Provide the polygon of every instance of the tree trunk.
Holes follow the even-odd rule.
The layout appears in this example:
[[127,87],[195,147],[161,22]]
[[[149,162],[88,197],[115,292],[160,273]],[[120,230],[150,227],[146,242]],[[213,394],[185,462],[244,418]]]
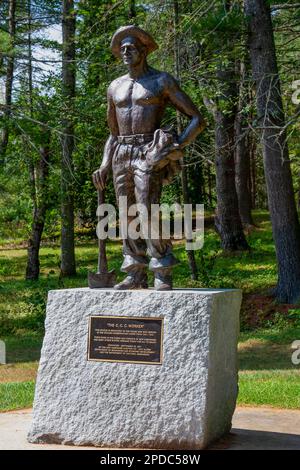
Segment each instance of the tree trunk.
[[204,202],[205,194],[204,180],[203,167],[202,161],[194,165],[189,167],[188,172],[188,180],[190,183],[189,192],[190,198],[193,204],[197,204],[197,203],[201,204]]
[[[235,119],[237,112],[238,91],[235,61],[229,56],[224,58],[220,55],[216,73],[216,77],[218,81],[218,87],[221,93],[215,103],[205,98],[204,101],[208,109],[213,113],[215,122],[215,146],[216,156],[215,160],[216,168],[216,185],[217,205],[215,217],[215,227],[221,239],[221,246],[223,250],[231,252],[249,250],[249,246],[245,237],[239,211],[239,207],[235,181]],[[233,5],[231,0],[224,1],[224,14],[229,15]],[[221,42],[227,41],[228,52],[233,45],[228,41],[227,36],[224,35],[218,39]]]
[[235,183],[235,172],[234,149],[235,134],[234,131],[236,108],[233,103],[237,101],[237,87],[235,74],[233,64],[226,65],[225,68],[221,63],[217,71],[217,75],[222,91],[222,108],[225,106],[225,111],[220,109],[218,105],[206,99],[204,101],[208,109],[213,113],[215,121],[216,175],[216,183],[217,205],[215,220],[215,227],[221,239],[221,246],[224,251],[240,251],[249,249],[243,230],[242,224],[239,212],[238,200]]
[[28,0],[27,2],[28,24],[28,79],[29,99],[29,103],[30,113],[31,119],[33,116],[33,79],[32,58],[32,29],[31,8],[31,1],[33,0]]
[[[33,218],[31,232],[28,242],[26,276],[26,280],[38,280],[40,271],[39,252],[41,240],[43,232],[48,202],[48,180],[49,170],[50,148],[50,132],[48,128],[41,126],[40,133],[43,139],[43,144],[40,148],[40,158],[36,169],[32,157],[29,163],[29,172],[31,193],[31,197],[33,204]],[[31,0],[27,0],[28,28],[28,90],[30,117],[34,118],[33,109],[33,96],[32,41]],[[45,116],[43,118],[44,122],[48,122]]]
[[5,100],[4,121],[1,138],[0,147],[0,157],[3,162],[5,156],[8,143],[9,135],[9,119],[11,114],[12,94],[13,83],[14,73],[14,49],[15,43],[16,23],[15,19],[16,11],[16,0],[9,0],[8,18],[9,26],[8,25],[11,47],[11,51],[8,57],[7,61],[7,65],[5,87]]
[[207,183],[207,189],[208,187],[207,194],[208,199],[209,207],[211,210],[213,208],[213,204],[212,185],[212,178],[210,164],[208,161],[206,165]]
[[247,94],[245,88],[245,65],[242,61],[239,65],[239,74],[240,78],[238,111],[235,120],[235,140],[236,144],[235,153],[235,181],[240,215],[242,224],[244,228],[254,225],[251,212],[251,191],[250,168],[250,152],[248,139],[246,134],[243,129],[244,125],[244,113],[243,109],[247,102]]
[[277,301],[291,303],[300,301],[300,228],[296,208],[285,127],[285,120],[283,108],[272,24],[269,4],[264,0],[245,0],[245,11],[249,24],[249,43],[253,75],[256,85],[256,95],[259,126],[263,129],[261,137],[263,150],[263,157],[269,206],[278,266],[278,281],[275,293]]
[[256,143],[255,139],[253,135],[252,135],[248,137],[250,141],[249,144],[250,154],[251,174],[251,204],[252,210],[256,208],[257,191],[256,176]]
[[216,127],[215,133],[216,155],[216,181],[217,207],[215,221],[215,225],[221,239],[221,247],[226,251],[235,251],[248,250],[249,247],[244,234],[239,211],[238,200],[235,185],[235,176],[234,153],[233,147],[234,145],[234,116],[229,116],[218,110],[215,115]]
[[74,12],[74,0],[63,0],[63,18],[62,22],[63,40],[62,67],[62,88],[64,111],[64,115],[62,123],[62,129],[63,133],[62,142],[61,181],[61,222],[62,226],[61,231],[61,275],[64,276],[74,275],[76,273],[75,256],[74,231],[74,206],[73,161],[72,157],[74,146],[74,126],[72,117],[73,107],[73,102],[75,95],[76,72],[75,61],[75,38],[76,18]]
[[298,210],[300,210],[300,172],[298,172],[298,187],[297,198],[297,202]]
[[[174,22],[174,50],[175,68],[175,72],[177,79],[180,79],[180,64],[178,36],[179,16],[179,5],[177,0],[173,0]],[[183,161],[182,167],[181,178],[183,201],[184,204],[189,204],[190,202],[188,186],[188,181],[187,172]],[[196,281],[198,277],[197,263],[196,265],[195,255],[193,250],[186,250],[187,252],[188,261],[191,273],[191,278]],[[179,135],[182,131],[181,116],[177,110],[177,131]],[[186,241],[190,242],[193,240],[188,240]]]
[[[46,138],[45,144],[40,149],[40,159],[37,174],[37,182],[33,172],[34,181],[32,187],[34,192],[33,196],[34,206],[32,229],[30,237],[28,241],[28,255],[26,273],[26,280],[38,280],[40,271],[39,252],[42,235],[44,227],[46,214],[48,205],[48,179],[49,171],[50,149],[50,134],[49,130],[44,129],[44,135]],[[38,186],[38,190],[36,195],[36,189]]]
[[135,0],[130,0],[129,3],[129,15],[128,13],[129,19],[134,19],[136,16],[136,11]]

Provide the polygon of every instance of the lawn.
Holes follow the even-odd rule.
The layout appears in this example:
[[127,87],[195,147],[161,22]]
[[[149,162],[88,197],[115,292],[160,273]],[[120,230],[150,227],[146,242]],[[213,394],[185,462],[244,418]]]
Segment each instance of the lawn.
[[[257,228],[248,235],[251,252],[230,255],[222,252],[219,247],[219,239],[212,228],[206,229],[204,248],[195,253],[199,270],[199,281],[192,281],[189,277],[186,253],[182,242],[176,242],[174,249],[175,255],[181,262],[174,270],[174,287],[238,287],[243,289],[244,297],[241,313],[241,333],[239,345],[240,378],[239,385],[239,405],[266,405],[285,408],[300,408],[300,366],[294,366],[291,361],[291,345],[293,341],[300,338],[300,306],[290,305],[277,305],[268,294],[276,281],[276,269],[274,248],[269,220],[266,212],[254,213]],[[79,238],[77,242],[76,254],[77,258],[77,276],[69,279],[61,279],[59,275],[59,247],[57,243],[46,241],[41,248],[41,276],[39,282],[29,282],[24,280],[26,261],[26,250],[23,244],[16,245],[9,241],[2,240],[0,247],[0,338],[6,342],[8,365],[0,365],[0,411],[31,406],[34,392],[34,384],[42,340],[46,300],[48,289],[87,286],[87,272],[95,269],[97,257],[96,240]],[[121,243],[112,241],[108,246],[108,255],[110,267],[118,271],[121,263]]]

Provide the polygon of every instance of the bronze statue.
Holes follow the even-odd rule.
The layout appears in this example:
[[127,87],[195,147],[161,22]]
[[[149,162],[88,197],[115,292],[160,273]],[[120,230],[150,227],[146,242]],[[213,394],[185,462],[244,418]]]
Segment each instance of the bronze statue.
[[[128,69],[127,74],[113,81],[108,88],[108,120],[110,135],[105,146],[103,159],[100,168],[93,173],[93,182],[98,190],[103,190],[109,173],[112,168],[114,184],[117,200],[122,196],[126,196],[128,205],[142,202],[151,212],[151,204],[159,204],[163,184],[169,181],[176,172],[180,171],[180,163],[183,148],[193,141],[206,125],[196,106],[180,87],[175,79],[168,73],[156,70],[147,64],[147,55],[159,47],[149,34],[138,27],[132,25],[119,28],[114,35],[111,42],[111,49],[114,55],[121,58]],[[123,240],[123,251],[124,259],[121,270],[127,273],[127,277],[120,283],[114,286],[115,289],[127,289],[148,288],[146,267],[154,272],[155,281],[154,286],[156,290],[167,290],[172,289],[171,269],[177,262],[172,253],[171,241],[161,237],[153,238],[149,235],[147,239],[141,238],[135,240],[128,237]],[[164,112],[169,104],[191,119],[189,124],[178,137],[174,131],[161,129],[161,123]],[[127,215],[127,224],[130,224],[131,217]],[[146,256],[150,256],[150,264]]]

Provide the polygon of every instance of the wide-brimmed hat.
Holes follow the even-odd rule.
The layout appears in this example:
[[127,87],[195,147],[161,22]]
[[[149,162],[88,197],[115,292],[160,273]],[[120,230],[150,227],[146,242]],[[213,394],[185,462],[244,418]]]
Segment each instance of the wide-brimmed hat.
[[122,40],[128,37],[136,37],[147,49],[147,54],[151,53],[158,48],[157,44],[151,36],[151,35],[142,29],[138,27],[133,25],[125,26],[119,28],[115,33],[112,38],[111,43],[111,48],[112,52],[116,57],[120,57],[120,48]]

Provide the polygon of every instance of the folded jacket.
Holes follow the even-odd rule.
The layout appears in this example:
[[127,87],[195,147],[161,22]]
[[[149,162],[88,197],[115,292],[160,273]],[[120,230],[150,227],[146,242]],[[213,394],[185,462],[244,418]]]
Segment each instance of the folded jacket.
[[183,156],[183,151],[181,150],[177,141],[178,137],[175,131],[171,129],[157,129],[154,133],[152,142],[143,146],[143,152],[146,158],[147,162],[149,166],[156,170],[160,169],[164,167],[170,163],[170,161],[176,161],[180,160]]

